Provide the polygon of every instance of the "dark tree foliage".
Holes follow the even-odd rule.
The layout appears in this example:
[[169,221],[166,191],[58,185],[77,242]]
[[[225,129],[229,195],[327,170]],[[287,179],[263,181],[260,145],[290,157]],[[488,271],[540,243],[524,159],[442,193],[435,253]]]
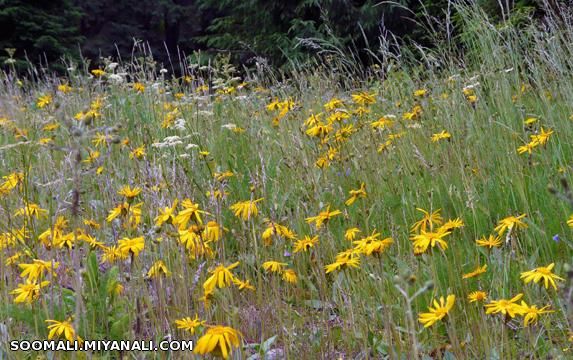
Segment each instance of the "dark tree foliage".
[[[16,48],[14,58],[22,62],[26,57],[34,63],[53,64],[62,56],[77,57],[81,55],[93,61],[91,67],[97,66],[100,58],[110,56],[129,61],[134,52],[134,40],[152,52],[154,58],[165,66],[178,63],[181,55],[188,56],[200,49],[206,59],[220,52],[230,52],[233,61],[249,65],[255,57],[266,58],[273,66],[288,66],[293,62],[302,63],[325,48],[338,49],[354,54],[355,58],[366,65],[374,60],[381,35],[390,35],[403,42],[411,40],[424,46],[432,46],[437,33],[445,33],[439,24],[444,22],[450,10],[449,17],[456,24],[455,10],[447,0],[400,0],[384,2],[380,0],[159,0],[0,0],[0,61],[6,60],[8,53],[4,48]],[[477,0],[483,9],[495,20],[502,20],[505,5],[539,15],[541,7],[536,0],[520,0],[509,3],[495,0]],[[433,23],[435,27],[428,27],[427,23]]]
[[[35,63],[50,64],[66,54],[73,55],[78,53],[78,45],[82,42],[83,37],[79,30],[79,22],[81,15],[80,9],[73,4],[72,0],[52,0],[48,1],[38,0],[0,0],[0,61],[4,62],[8,58],[8,54],[4,49],[11,48],[16,49],[14,59],[23,59],[27,56],[29,60]],[[15,65],[22,66],[22,62],[18,61]]]
[[167,61],[169,53],[176,56],[179,50],[187,52],[198,48],[194,39],[203,25],[195,1],[189,0],[105,0],[89,1],[75,0],[84,13],[81,22],[80,31],[87,38],[82,47],[82,52],[86,57],[94,59],[100,56],[118,56],[127,57],[131,55],[135,39],[143,41],[153,53],[157,59]]
[[[388,29],[401,35],[414,26],[414,22],[408,21],[406,10],[394,5],[377,5],[378,1],[364,0],[296,0],[276,1],[254,0],[237,1],[229,0],[200,0],[201,9],[215,9],[216,13],[206,29],[206,34],[197,39],[208,48],[229,49],[235,53],[237,59],[243,60],[256,56],[268,58],[276,65],[281,65],[289,59],[302,60],[313,48],[313,40],[318,46],[323,41],[340,48],[358,50],[368,47],[370,41],[375,42],[381,31]],[[310,42],[301,42],[301,39],[310,39]]]

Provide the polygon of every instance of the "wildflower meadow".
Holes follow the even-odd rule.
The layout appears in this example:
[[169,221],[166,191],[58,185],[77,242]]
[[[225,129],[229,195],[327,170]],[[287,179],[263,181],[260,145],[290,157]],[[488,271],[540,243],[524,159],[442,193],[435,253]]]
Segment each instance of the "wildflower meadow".
[[[347,55],[332,50],[314,64],[286,74],[264,67],[245,72],[221,58],[206,67],[186,62],[169,66],[155,62],[149,52],[122,61],[109,59],[96,69],[83,62],[70,62],[65,77],[37,68],[23,76],[7,69],[0,78],[0,359],[181,359],[221,357],[227,359],[564,359],[573,357],[573,146],[573,25],[495,27],[477,10],[460,11],[468,29],[462,51],[450,48],[421,49],[416,61],[404,53],[390,53],[357,75]],[[194,350],[187,352],[109,351],[105,352],[9,351],[10,340],[75,340],[194,340]]]

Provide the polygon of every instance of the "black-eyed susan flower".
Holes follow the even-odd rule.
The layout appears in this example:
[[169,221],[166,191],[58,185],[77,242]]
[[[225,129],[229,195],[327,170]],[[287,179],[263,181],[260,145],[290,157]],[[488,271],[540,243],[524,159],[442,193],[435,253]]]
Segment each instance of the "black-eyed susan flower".
[[440,297],[439,301],[435,298],[433,302],[433,306],[428,306],[428,312],[419,314],[418,321],[424,325],[424,328],[428,328],[437,322],[441,320],[450,312],[454,305],[455,301],[455,295],[448,295],[445,300],[444,297]]
[[556,264],[552,263],[545,267],[539,267],[532,270],[521,273],[520,277],[526,285],[530,282],[538,283],[542,281],[545,288],[548,289],[550,284],[554,289],[557,289],[555,281],[563,281],[564,279],[554,274],[552,270]]

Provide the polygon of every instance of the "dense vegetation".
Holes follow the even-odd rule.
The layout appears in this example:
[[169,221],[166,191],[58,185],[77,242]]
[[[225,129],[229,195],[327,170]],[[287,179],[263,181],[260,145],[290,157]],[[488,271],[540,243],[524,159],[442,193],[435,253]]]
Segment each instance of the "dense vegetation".
[[[181,57],[192,57],[191,63],[197,62],[195,52],[202,51],[201,61],[205,62],[220,52],[231,52],[233,63],[251,66],[263,60],[275,67],[291,67],[292,63],[306,62],[310,56],[331,52],[334,48],[356,55],[358,63],[369,64],[378,61],[387,47],[406,46],[415,42],[421,46],[435,46],[436,34],[446,34],[447,40],[458,43],[453,27],[446,29],[443,24],[461,21],[453,5],[446,0],[402,0],[395,2],[383,2],[371,0],[300,0],[278,1],[256,0],[239,1],[229,0],[99,0],[89,1],[67,0],[45,1],[0,0],[0,49],[15,49],[13,56],[19,69],[25,70],[27,61],[61,71],[66,68],[59,60],[63,57],[78,60],[80,56],[92,60],[92,67],[103,64],[100,57],[132,58],[135,39],[165,67],[180,63]],[[495,23],[507,19],[511,13],[540,18],[544,12],[542,6],[533,0],[524,0],[501,4],[493,0],[480,0],[479,4]],[[0,61],[4,61],[12,56],[2,50]]]
[[[186,358],[212,355],[233,358],[471,359],[570,358],[573,351],[573,152],[573,13],[565,7],[533,21],[530,12],[504,13],[500,21],[476,6],[455,6],[456,20],[442,25],[457,36],[453,45],[442,28],[430,33],[434,48],[414,43],[381,47],[379,60],[365,66],[358,54],[330,42],[327,53],[310,60],[315,66],[294,66],[288,74],[266,65],[240,71],[227,53],[214,57],[209,67],[185,59],[173,59],[173,67],[185,70],[180,75],[142,46],[132,58],[102,59],[96,68],[79,61],[68,63],[65,76],[43,71],[41,65],[21,74],[14,60],[0,75],[0,286],[0,358]],[[113,352],[98,354],[8,352],[9,339],[161,340],[166,338],[195,340],[195,353]]]

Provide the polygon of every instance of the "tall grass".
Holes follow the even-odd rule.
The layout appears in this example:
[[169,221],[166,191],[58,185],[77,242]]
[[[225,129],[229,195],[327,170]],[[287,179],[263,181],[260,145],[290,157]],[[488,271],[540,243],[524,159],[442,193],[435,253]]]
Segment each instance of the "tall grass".
[[[189,73],[194,78],[188,83],[163,71],[148,57],[106,67],[104,77],[91,77],[80,63],[64,79],[42,74],[32,82],[5,71],[0,82],[0,118],[4,118],[0,141],[1,176],[20,171],[26,175],[22,185],[1,197],[0,277],[0,353],[11,358],[34,357],[35,353],[8,353],[7,340],[44,338],[49,334],[44,320],[72,318],[76,330],[84,339],[130,339],[197,338],[175,328],[174,320],[197,314],[209,324],[226,324],[242,332],[244,348],[233,351],[235,359],[267,351],[279,357],[324,358],[568,358],[570,350],[571,288],[570,282],[572,231],[566,223],[571,211],[566,202],[548,192],[550,185],[561,198],[569,196],[560,183],[571,183],[573,115],[572,29],[568,12],[539,24],[496,26],[476,7],[457,6],[463,49],[425,49],[422,63],[387,53],[376,54],[383,61],[363,79],[347,73],[352,60],[337,50],[313,69],[303,68],[280,82],[281,76],[264,69],[249,74],[246,88],[238,87],[231,67],[219,65]],[[325,110],[323,104],[336,97],[352,108],[350,95],[362,90],[377,94],[369,113],[345,120],[359,130],[340,146],[340,156],[324,169],[314,165],[326,149],[305,133],[304,120]],[[190,260],[172,225],[153,226],[160,209],[186,198],[192,199],[225,229],[223,239],[213,245],[214,257]],[[59,215],[67,218],[71,229],[81,228],[109,247],[124,237],[145,236],[145,248],[139,256],[112,264],[102,261],[103,251],[76,239],[72,248],[45,247],[37,238],[54,224]],[[421,215],[416,209],[440,210],[445,219],[461,218],[466,225],[448,237],[448,249],[414,256],[409,228]],[[357,226],[365,236],[375,229],[395,243],[380,257],[362,257],[360,268],[325,274],[324,266],[333,262],[337,253],[351,247],[343,232]],[[524,328],[521,320],[485,314],[482,304],[467,302],[468,293],[480,289],[487,292],[489,299],[508,299],[521,292],[528,304],[549,305],[555,312],[541,316],[537,325]],[[23,282],[18,265],[36,259],[60,261],[56,274],[46,277],[51,283],[31,305],[14,304],[10,292]],[[246,293],[233,288],[218,289],[209,307],[201,299],[208,268],[240,261],[236,276],[250,280],[257,290]],[[116,192],[125,184],[142,187],[143,216],[138,227],[124,229],[118,221],[106,222],[108,211],[124,200]],[[475,240],[490,235],[500,218],[524,213],[528,227],[499,249],[488,250],[475,246]],[[319,234],[319,243],[310,252],[292,253],[292,241],[276,237],[270,247],[263,244],[264,217],[287,226],[299,236]],[[554,262],[556,274],[566,278],[556,291],[521,282],[519,273]],[[456,304],[443,321],[425,330],[416,319],[437,297],[456,294]],[[268,260],[285,261],[298,275],[298,284],[290,284],[260,268]],[[242,222],[228,208],[237,201],[261,198],[258,216]],[[547,145],[535,148],[530,156],[516,153],[541,127],[555,130]],[[344,212],[319,230],[304,221],[329,205]],[[273,126],[276,113],[265,108],[274,99],[292,99],[297,105]],[[99,97],[102,101],[101,115],[90,124],[73,119]],[[41,219],[15,216],[15,210],[34,202],[49,212]],[[395,129],[374,131],[369,124],[387,113],[397,115]],[[111,354],[103,358],[188,358],[189,354]],[[149,279],[145,274],[156,260],[164,261],[172,276]],[[349,190],[358,188],[360,182],[366,183],[367,197],[345,207]],[[172,108],[177,108],[176,118],[185,120],[182,126],[160,127]],[[383,152],[376,151],[390,133],[406,132]],[[424,109],[418,121],[401,119],[417,103]],[[487,273],[464,281],[461,275],[487,263]],[[109,142],[97,149],[92,140],[97,133],[109,134]],[[151,145],[177,135],[182,144],[162,147]],[[446,129],[452,138],[432,143],[431,135]],[[130,151],[143,145],[147,154],[141,159],[129,158]],[[223,182],[214,180],[215,173],[229,170],[236,175]],[[10,233],[25,227],[29,236],[12,242]],[[52,94],[52,102],[41,109],[36,105],[39,96]],[[478,101],[472,104],[462,90],[472,86]],[[205,194],[219,189],[229,193],[221,200]],[[82,219],[94,219],[102,228],[87,229]],[[84,161],[96,149],[101,155],[92,164]],[[59,123],[60,127],[52,132],[43,131],[45,124]],[[66,94],[56,88],[66,82],[74,89]],[[146,86],[140,94],[129,84],[136,81]],[[9,265],[5,261],[19,251],[22,257]],[[427,89],[428,96],[413,97],[416,89]],[[215,81],[219,89],[197,90]],[[532,126],[523,125],[525,118],[539,118]],[[228,123],[246,130],[241,134],[229,129]],[[124,288],[122,293],[110,292],[119,282]],[[54,140],[42,146],[38,141],[48,136]],[[114,81],[112,74],[122,74],[123,81]],[[57,353],[58,359],[73,355]]]

